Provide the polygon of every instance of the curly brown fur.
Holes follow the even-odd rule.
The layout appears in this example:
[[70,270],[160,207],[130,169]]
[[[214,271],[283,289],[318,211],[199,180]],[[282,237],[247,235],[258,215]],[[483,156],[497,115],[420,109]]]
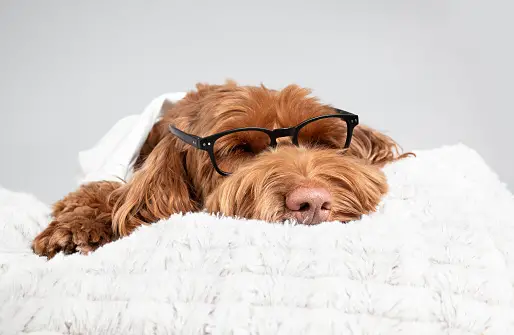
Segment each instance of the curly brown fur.
[[76,252],[87,253],[109,242],[115,240],[118,236],[113,233],[111,219],[115,198],[111,197],[112,192],[122,184],[114,182],[96,182],[81,186],[77,191],[69,194],[54,205],[52,215],[54,219],[44,231],[36,237],[32,245],[34,252],[40,255],[44,255],[50,258],[61,251],[67,254]]
[[350,149],[343,149],[342,131],[328,122],[320,123],[308,130],[309,138],[314,140],[299,147],[293,146],[289,139],[280,139],[278,147],[253,154],[245,153],[229,156],[223,154],[239,144],[235,137],[227,138],[220,152],[220,163],[236,172],[226,178],[215,172],[207,153],[187,145],[170,133],[167,127],[171,124],[184,131],[202,137],[233,128],[255,126],[269,129],[294,126],[311,117],[334,113],[333,109],[310,95],[310,90],[291,85],[280,91],[267,89],[263,86],[239,86],[232,81],[222,85],[198,84],[196,91],[189,92],[184,99],[173,105],[166,103],[164,117],[154,126],[141,151],[132,179],[125,184],[105,182],[91,183],[70,194],[55,205],[54,222],[34,240],[33,248],[36,253],[51,257],[61,250],[67,253],[78,251],[88,252],[112,240],[129,234],[138,227],[168,217],[174,213],[197,211],[204,208],[213,213],[221,212],[226,215],[277,222],[293,218],[284,203],[289,194],[300,187],[321,187],[329,191],[332,199],[329,217],[330,221],[350,221],[374,210],[387,190],[386,178],[379,168],[385,164],[404,157],[397,143],[389,137],[368,127],[360,125],[355,129]]

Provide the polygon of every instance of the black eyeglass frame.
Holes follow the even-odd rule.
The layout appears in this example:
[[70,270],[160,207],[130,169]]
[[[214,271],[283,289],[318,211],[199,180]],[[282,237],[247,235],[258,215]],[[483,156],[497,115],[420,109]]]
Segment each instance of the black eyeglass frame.
[[211,162],[217,173],[226,177],[231,174],[220,169],[216,161],[214,150],[214,145],[217,140],[222,137],[233,133],[245,131],[260,131],[265,133],[269,136],[270,140],[269,146],[273,148],[277,147],[277,138],[291,137],[294,145],[298,146],[298,134],[303,127],[310,123],[321,119],[337,117],[345,121],[347,125],[347,134],[344,149],[350,146],[354,128],[358,125],[359,121],[358,115],[352,113],[341,109],[333,108],[338,113],[318,116],[308,119],[293,127],[283,128],[279,128],[271,130],[266,128],[254,127],[248,127],[236,128],[228,130],[204,137],[201,137],[187,133],[170,124],[169,128],[170,132],[186,143],[198,149],[203,150],[208,152]]

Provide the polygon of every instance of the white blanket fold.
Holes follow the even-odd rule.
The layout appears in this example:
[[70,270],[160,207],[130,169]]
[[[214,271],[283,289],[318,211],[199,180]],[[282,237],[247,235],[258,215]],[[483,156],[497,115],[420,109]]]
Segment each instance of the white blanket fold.
[[152,100],[140,114],[127,116],[120,120],[90,149],[79,152],[79,163],[81,171],[78,182],[81,184],[89,182],[106,180],[115,181],[123,180],[127,181],[131,178],[133,171],[133,167],[139,155],[142,146],[155,123],[160,120],[164,112],[163,107],[164,102],[167,101],[172,104],[177,102],[185,97],[186,93],[181,92],[165,93]]
[[107,245],[91,255],[57,256],[49,261],[31,254],[30,241],[47,223],[47,209],[30,196],[0,191],[0,334],[33,334],[45,332],[64,334],[433,334],[514,334],[514,200],[512,195],[474,151],[462,145],[432,150],[417,152],[418,156],[385,167],[391,189],[375,213],[350,224],[329,223],[313,226],[271,224],[211,216],[202,213],[178,215],[138,230],[129,237]]

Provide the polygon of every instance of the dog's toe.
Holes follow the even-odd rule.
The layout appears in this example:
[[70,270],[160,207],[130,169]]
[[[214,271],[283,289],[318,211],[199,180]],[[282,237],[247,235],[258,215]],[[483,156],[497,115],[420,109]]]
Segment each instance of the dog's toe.
[[62,252],[66,254],[70,254],[76,252],[77,245],[73,243],[72,232],[68,229],[61,227],[57,227],[57,223],[54,221],[40,234],[34,239],[32,246],[33,252],[39,255],[48,257],[49,259],[55,256],[58,252]]

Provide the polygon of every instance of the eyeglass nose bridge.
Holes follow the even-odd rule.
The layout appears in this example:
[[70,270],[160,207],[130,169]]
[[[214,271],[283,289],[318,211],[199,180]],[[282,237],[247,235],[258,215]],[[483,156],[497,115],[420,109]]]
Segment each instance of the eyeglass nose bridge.
[[289,137],[294,137],[296,131],[296,127],[291,127],[287,128],[279,128],[275,129],[270,132],[271,144],[272,147],[275,147],[277,144],[277,140],[278,138]]

